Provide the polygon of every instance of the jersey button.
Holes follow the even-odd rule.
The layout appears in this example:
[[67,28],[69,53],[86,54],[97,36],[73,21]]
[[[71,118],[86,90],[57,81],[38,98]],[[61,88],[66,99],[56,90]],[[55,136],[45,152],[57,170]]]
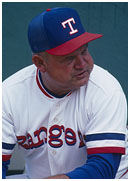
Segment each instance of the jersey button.
[[54,150],[52,150],[52,154],[55,155],[56,155],[56,151]]
[[60,107],[60,103],[57,103],[56,106],[56,108],[59,108]]
[[58,120],[59,119],[55,117],[54,120],[54,122],[57,122]]

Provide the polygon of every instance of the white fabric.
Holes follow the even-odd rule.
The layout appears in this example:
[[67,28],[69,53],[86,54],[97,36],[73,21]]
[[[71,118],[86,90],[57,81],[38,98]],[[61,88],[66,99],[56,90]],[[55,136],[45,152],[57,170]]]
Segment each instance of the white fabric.
[[[94,140],[87,142],[82,140],[84,136],[91,135],[106,133],[113,134],[126,134],[126,127],[127,113],[126,100],[124,94],[120,85],[113,76],[103,69],[95,65],[90,77],[88,84],[62,98],[56,98],[45,91],[45,90],[40,81],[37,70],[34,65],[32,65],[18,72],[6,80],[3,84],[3,142],[7,144],[14,144],[18,142],[22,151],[24,152],[26,164],[26,172],[29,178],[44,178],[51,175],[54,175],[68,172],[82,165],[86,162],[87,154],[86,149],[91,154],[94,150],[98,150],[105,147],[109,148],[114,147],[114,149],[119,150],[119,147],[123,149],[125,148],[125,141],[116,139],[110,140],[105,139],[96,141]],[[3,149],[3,155],[11,155],[14,150]],[[123,173],[127,166],[127,163],[123,164],[123,168],[117,172]],[[107,153],[109,153],[111,149],[108,149]],[[36,73],[37,75],[37,81],[36,78]],[[86,146],[82,145],[86,144]]]

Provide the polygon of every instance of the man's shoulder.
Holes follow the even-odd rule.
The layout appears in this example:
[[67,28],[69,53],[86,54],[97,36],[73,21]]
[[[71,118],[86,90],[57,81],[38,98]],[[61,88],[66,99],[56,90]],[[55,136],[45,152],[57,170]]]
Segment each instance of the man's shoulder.
[[16,84],[18,84],[29,79],[30,78],[34,77],[36,74],[36,69],[35,65],[32,65],[28,66],[18,71],[3,81],[3,85],[4,87],[8,87],[12,86]]
[[106,94],[115,90],[122,90],[121,86],[118,80],[110,73],[106,70],[96,65],[95,64],[92,72],[90,76],[89,83],[92,87],[95,87],[102,90],[105,94],[106,92]]

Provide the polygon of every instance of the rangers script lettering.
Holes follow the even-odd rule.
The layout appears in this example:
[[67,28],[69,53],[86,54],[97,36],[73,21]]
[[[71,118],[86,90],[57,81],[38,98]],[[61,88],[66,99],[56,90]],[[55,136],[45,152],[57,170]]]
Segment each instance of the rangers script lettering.
[[[63,145],[63,141],[60,137],[64,134],[65,134],[65,140],[66,144],[70,146],[75,145],[77,141],[76,137],[76,133],[70,128],[65,128],[62,124],[61,126],[57,125],[53,125],[49,130],[48,132],[49,134],[48,138],[49,138],[48,142],[50,146],[54,148],[58,148],[62,146]],[[34,137],[37,137],[37,141],[35,144],[33,136],[30,135],[32,134],[27,133],[27,136],[17,136],[18,144],[24,148],[26,149],[30,149],[37,148],[41,146],[46,143],[47,143],[47,128],[43,127],[41,127],[41,128],[33,133]],[[85,145],[83,141],[83,137],[79,131],[78,134],[80,141],[79,148],[85,146]],[[41,133],[45,133],[42,135],[41,137]]]

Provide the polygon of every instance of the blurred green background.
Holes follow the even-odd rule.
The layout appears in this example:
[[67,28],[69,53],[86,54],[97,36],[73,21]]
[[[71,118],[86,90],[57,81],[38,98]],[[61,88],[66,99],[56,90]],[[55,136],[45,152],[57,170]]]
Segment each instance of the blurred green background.
[[6,79],[6,78],[14,73],[20,69],[32,64],[30,47],[28,43],[27,34],[28,24],[32,18],[41,12],[48,8],[59,7],[71,7],[76,9],[79,13],[83,24],[87,32],[103,34],[102,38],[89,43],[89,50],[91,54],[94,59],[94,63],[106,69],[114,75],[118,80],[122,86],[127,97],[128,95],[128,33],[128,2],[42,2],[2,2],[2,44],[3,48],[2,49],[2,69],[3,71],[2,76],[2,80]]

